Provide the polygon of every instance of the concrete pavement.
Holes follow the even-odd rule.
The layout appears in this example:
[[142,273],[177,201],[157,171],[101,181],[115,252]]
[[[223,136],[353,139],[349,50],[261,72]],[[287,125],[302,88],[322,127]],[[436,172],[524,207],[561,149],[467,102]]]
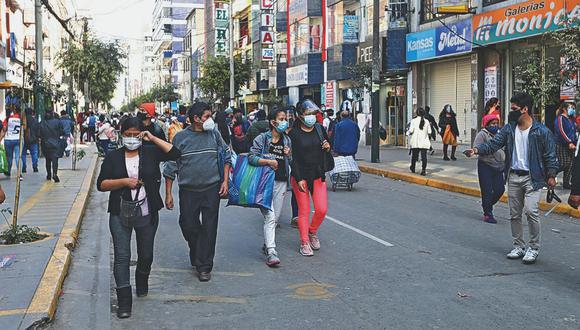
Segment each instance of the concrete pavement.
[[[33,173],[30,165],[21,185],[21,200],[19,216],[19,223],[39,228],[50,235],[47,239],[37,242],[12,246],[0,246],[0,256],[13,256],[14,264],[0,269],[0,281],[2,288],[0,292],[0,329],[26,328],[33,324],[51,317],[54,312],[55,304],[68,266],[71,244],[74,240],[87,196],[96,163],[96,155],[93,148],[84,146],[88,155],[77,164],[77,170],[72,171],[70,158],[61,158],[59,176],[62,181],[58,184],[46,180],[46,173],[44,169],[44,159],[40,160],[40,173]],[[3,207],[13,207],[14,193],[16,179],[13,175],[11,179],[5,178],[0,181],[8,197]],[[4,222],[0,227],[4,230],[8,227]]]
[[[477,171],[477,157],[468,158],[461,153],[470,146],[460,145],[456,154],[457,161],[444,161],[442,151],[436,148],[434,156],[428,155],[427,177],[423,177],[418,174],[412,174],[409,169],[410,163],[409,150],[405,148],[385,146],[380,148],[380,163],[370,163],[370,146],[361,146],[357,155],[361,171],[372,174],[376,174],[421,185],[426,185],[437,188],[473,196],[480,196],[480,192]],[[563,202],[557,206],[554,212],[580,217],[580,211],[573,209],[566,204],[571,190],[564,190],[561,183],[562,179],[562,172],[558,177],[558,184],[555,191]],[[558,203],[549,204],[545,203],[545,193],[542,199],[541,208],[548,211]],[[503,203],[507,201],[507,192],[502,199]],[[419,161],[417,168],[421,166]]]
[[233,207],[222,208],[221,213],[215,269],[211,283],[199,283],[189,265],[186,244],[179,230],[177,211],[162,211],[148,298],[134,298],[133,318],[119,321],[114,314],[114,283],[109,265],[111,261],[110,235],[106,229],[107,215],[103,212],[108,195],[95,192],[92,196],[80,239],[69,276],[65,282],[53,329],[75,329],[81,326],[91,329],[230,329],[302,329],[307,328],[330,329],[414,329],[419,328],[470,329],[577,329],[580,294],[579,269],[580,225],[564,216],[552,215],[543,221],[543,247],[537,264],[530,266],[504,258],[511,246],[507,207],[501,203],[495,211],[499,221],[497,225],[482,223],[478,198],[373,176],[364,175],[353,191],[329,192],[330,207],[327,219],[319,232],[323,248],[311,258],[302,257],[297,253],[299,241],[297,231],[289,226],[289,207],[282,212],[282,226],[277,235],[278,251],[282,260],[281,268],[271,269],[264,264],[260,249],[263,241],[262,218],[258,211]]

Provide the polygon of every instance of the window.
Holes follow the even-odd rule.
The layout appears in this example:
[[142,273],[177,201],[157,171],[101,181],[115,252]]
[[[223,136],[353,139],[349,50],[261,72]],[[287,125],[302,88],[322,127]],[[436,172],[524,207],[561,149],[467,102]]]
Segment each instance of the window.
[[436,14],[433,5],[434,0],[421,0],[421,9],[420,13],[421,23],[423,23],[435,20],[435,19],[443,17],[445,15],[440,14]]

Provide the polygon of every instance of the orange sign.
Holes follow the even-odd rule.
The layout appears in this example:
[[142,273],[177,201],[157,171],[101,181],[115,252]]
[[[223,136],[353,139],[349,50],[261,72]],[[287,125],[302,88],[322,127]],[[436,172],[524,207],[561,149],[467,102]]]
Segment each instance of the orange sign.
[[566,27],[567,21],[572,21],[576,19],[580,19],[580,0],[536,0],[517,4],[477,15],[473,17],[473,42],[480,45],[485,45],[537,35]]

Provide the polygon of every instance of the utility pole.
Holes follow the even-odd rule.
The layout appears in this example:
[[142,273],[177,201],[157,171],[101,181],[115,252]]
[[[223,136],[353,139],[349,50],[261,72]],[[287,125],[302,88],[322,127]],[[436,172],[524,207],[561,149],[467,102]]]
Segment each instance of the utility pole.
[[229,106],[233,108],[235,101],[235,93],[234,70],[234,48],[233,13],[233,0],[230,1],[229,12],[229,44],[230,66],[230,102]]
[[[84,51],[87,45],[88,31],[88,19],[87,17],[83,17],[84,22],[83,25],[83,30],[82,43],[83,49]],[[85,108],[85,112],[89,111],[89,87],[88,79],[86,79],[83,88],[84,86],[84,90]],[[40,0],[35,0],[38,1]]]
[[380,100],[379,93],[381,64],[380,60],[381,56],[379,26],[379,6],[380,8],[379,0],[373,0],[373,50],[372,85],[371,89],[372,93],[372,113],[371,156],[371,163],[377,163],[380,161],[379,140],[379,132]]
[[34,86],[34,106],[37,114],[42,118],[44,117],[44,103],[43,96],[40,92],[38,87],[38,83],[43,75],[43,42],[42,35],[43,37],[42,20],[42,5],[41,0],[35,0],[35,43],[36,73],[36,82]]

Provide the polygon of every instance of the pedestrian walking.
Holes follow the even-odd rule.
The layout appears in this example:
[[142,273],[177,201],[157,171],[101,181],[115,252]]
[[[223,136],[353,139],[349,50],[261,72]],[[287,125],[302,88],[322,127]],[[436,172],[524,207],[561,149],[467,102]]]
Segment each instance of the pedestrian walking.
[[232,120],[231,129],[231,144],[234,151],[238,154],[243,153],[247,153],[251,145],[247,137],[247,133],[250,126],[249,122],[245,119],[244,119],[241,111],[236,110],[234,116]]
[[568,204],[577,210],[580,205],[580,159],[578,156],[579,152],[578,148],[580,145],[578,142],[574,154],[574,158],[572,167],[571,190],[570,195],[568,200]]
[[[439,117],[439,124],[440,132],[444,146],[443,153],[444,151],[444,160],[447,161],[451,160],[456,161],[455,155],[458,143],[457,142],[457,137],[459,136],[459,132],[456,119],[456,114],[452,109],[451,105],[447,104],[444,107]],[[448,156],[448,148],[451,144],[452,149],[450,159]]]
[[[474,154],[487,155],[493,154],[502,148],[506,148],[506,156],[504,164],[504,168],[508,183],[508,193],[513,243],[514,249],[506,255],[510,259],[518,259],[523,258],[523,263],[530,264],[536,262],[540,248],[540,224],[539,203],[541,195],[541,189],[547,185],[552,188],[556,185],[555,179],[559,166],[556,155],[556,149],[552,133],[543,125],[532,118],[533,104],[531,96],[525,93],[517,93],[511,99],[511,110],[508,117],[508,123],[490,140],[467,151],[466,155],[470,156]],[[530,234],[529,244],[527,248],[523,236],[523,230],[522,213],[525,208]]]
[[4,139],[4,145],[7,157],[8,167],[8,171],[4,174],[10,178],[13,161],[15,162],[17,167],[20,161],[20,147],[19,143],[20,139],[20,131],[22,123],[21,122],[20,109],[16,107],[12,107],[12,110],[7,109],[8,113],[8,117],[4,120],[3,127],[0,138],[0,140]]
[[197,269],[199,281],[205,282],[210,280],[214,262],[220,203],[220,198],[228,195],[228,177],[231,164],[231,154],[228,147],[223,140],[212,118],[211,106],[202,102],[196,102],[189,111],[190,127],[176,134],[172,144],[181,151],[183,157],[175,162],[167,162],[164,167],[164,175],[166,179],[166,207],[172,210],[174,203],[172,192],[173,182],[177,177],[179,188],[179,207],[180,213],[179,222],[183,236],[188,241],[190,262],[193,267]]
[[97,121],[98,119],[96,115],[91,111],[85,121],[86,131],[87,136],[86,141],[87,142],[91,142],[95,140],[96,130]]
[[[327,195],[326,174],[324,168],[324,153],[330,151],[331,147],[327,136],[322,127],[316,128],[316,115],[320,110],[313,101],[306,99],[298,104],[296,108],[297,120],[294,127],[290,133],[292,144],[292,161],[291,182],[298,206],[298,224],[301,242],[300,253],[304,256],[313,256],[313,250],[319,250],[321,246],[318,236],[318,230],[326,216],[328,205]],[[310,201],[311,197],[314,204],[315,213],[310,221]]]
[[246,137],[250,147],[253,145],[253,141],[256,137],[262,133],[269,131],[270,124],[268,123],[267,116],[265,110],[261,109],[256,113],[256,121],[252,123],[247,132]]
[[109,153],[109,145],[114,134],[114,129],[104,115],[101,115],[99,119],[100,123],[97,133],[98,142],[102,151],[105,156]]
[[[429,121],[429,125],[431,126],[431,133],[429,137],[431,141],[436,141],[437,132],[439,131],[438,129],[438,125],[433,115],[430,114],[430,108],[429,106],[425,106],[425,114],[424,118]],[[435,152],[432,145],[431,145],[429,149],[430,154],[433,155]]]
[[408,133],[410,134],[410,146],[412,154],[410,169],[413,174],[416,170],[416,163],[419,157],[419,153],[421,156],[422,166],[421,175],[426,177],[427,159],[427,151],[431,148],[430,136],[432,132],[430,123],[425,117],[426,113],[423,108],[417,108],[417,116],[411,121]]
[[[114,263],[113,272],[115,280],[118,305],[117,314],[118,318],[127,318],[131,316],[132,306],[132,290],[130,280],[131,242],[132,231],[135,231],[137,243],[137,266],[135,272],[136,293],[138,297],[148,296],[148,280],[153,260],[154,246],[154,240],[158,225],[159,218],[158,213],[163,206],[163,201],[160,196],[158,171],[161,161],[175,160],[179,158],[181,154],[179,150],[163,140],[144,130],[142,122],[138,119],[133,117],[123,121],[121,128],[123,147],[110,152],[103,161],[97,183],[98,190],[103,192],[110,191],[108,204],[109,226],[113,242],[114,254]],[[150,141],[152,145],[142,145],[142,141]]]
[[342,118],[341,121],[336,124],[334,128],[333,141],[332,145],[333,147],[333,151],[339,156],[351,156],[354,158],[357,152],[360,138],[360,129],[356,123],[352,120],[349,111],[343,111],[339,114]]
[[[166,141],[167,137],[165,135],[161,126],[152,120],[156,117],[156,109],[154,103],[145,103],[140,106],[137,116],[142,122],[144,126],[144,130],[148,131],[157,137],[161,139]],[[145,141],[145,144],[151,144],[153,143]]]
[[34,112],[30,107],[25,110],[26,116],[26,120],[27,126],[25,130],[24,137],[24,149],[22,153],[22,173],[27,173],[27,152],[30,152],[33,171],[37,174],[38,170],[39,148],[38,143],[40,135],[40,126]]
[[56,183],[60,182],[58,175],[58,161],[63,155],[64,151],[64,147],[61,141],[64,135],[64,130],[61,121],[57,118],[55,113],[51,111],[47,111],[43,120],[40,125],[40,135],[42,147],[46,162],[47,181],[52,179]]
[[574,118],[575,114],[575,109],[566,102],[562,102],[557,110],[556,117],[554,124],[554,132],[556,143],[556,147],[557,155],[561,170],[563,171],[563,189],[571,189],[571,176],[572,164],[577,143],[576,130],[576,126]]
[[83,144],[84,144],[84,136],[86,132],[86,128],[85,123],[87,115],[86,112],[83,112],[79,111],[76,116],[76,122],[79,128],[80,136],[80,143]]
[[66,110],[62,110],[60,114],[61,114],[60,118],[59,118],[62,124],[63,129],[64,133],[64,139],[66,140],[67,146],[65,150],[65,154],[69,158],[72,147],[73,134],[75,125],[74,122],[69,115]]
[[275,172],[275,177],[273,195],[272,210],[261,209],[264,219],[264,252],[266,255],[266,265],[273,267],[281,263],[276,249],[275,232],[281,213],[284,203],[284,199],[290,185],[290,168],[291,140],[285,133],[288,127],[288,122],[286,119],[286,111],[279,109],[269,113],[268,119],[270,126],[270,131],[259,135],[254,141],[253,145],[250,150],[249,159],[249,163],[255,166],[270,166]]
[[[483,221],[489,223],[493,224],[497,223],[493,213],[493,207],[500,199],[503,195],[505,191],[504,166],[505,162],[505,153],[502,148],[493,153],[488,155],[479,155],[477,168],[482,201],[483,215]],[[499,130],[499,117],[495,114],[488,114],[483,117],[483,128],[476,136],[474,142],[474,146],[480,145],[493,139]]]

